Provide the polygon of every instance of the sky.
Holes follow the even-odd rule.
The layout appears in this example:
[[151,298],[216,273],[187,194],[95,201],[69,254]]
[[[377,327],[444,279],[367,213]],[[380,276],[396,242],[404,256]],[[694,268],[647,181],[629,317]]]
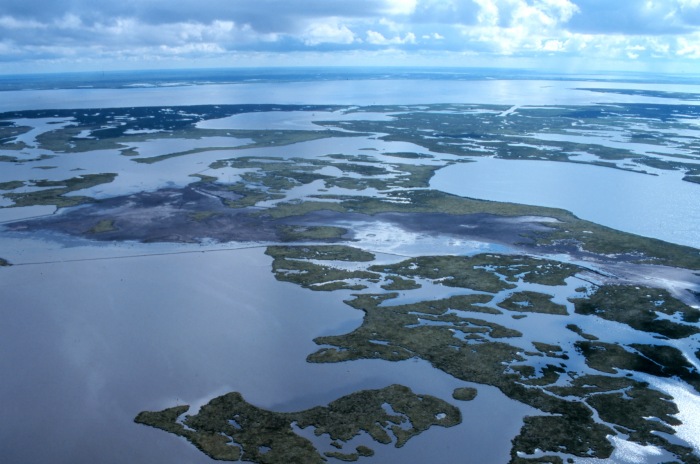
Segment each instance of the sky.
[[301,66],[422,66],[530,68],[570,72],[613,70],[700,73],[700,0],[48,0],[0,0],[0,74],[35,72],[89,71],[207,67]]

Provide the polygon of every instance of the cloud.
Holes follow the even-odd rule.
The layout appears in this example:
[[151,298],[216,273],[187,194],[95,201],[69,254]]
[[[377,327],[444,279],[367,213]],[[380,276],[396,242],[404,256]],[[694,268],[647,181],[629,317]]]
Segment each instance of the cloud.
[[415,11],[418,0],[388,0],[388,7],[385,12],[390,15],[407,15],[411,14]]
[[410,18],[411,23],[416,24],[431,24],[447,26],[456,24],[463,25],[475,24],[477,14],[480,8],[476,1],[472,0],[421,0],[416,6],[413,13]]
[[[29,63],[87,61],[91,60],[143,62],[144,66],[153,61],[181,58],[190,60],[204,57],[229,62],[232,56],[269,56],[303,52],[315,57],[351,51],[358,56],[383,50],[388,64],[392,55],[401,64],[410,63],[411,55],[422,61],[429,54],[455,57],[455,64],[461,64],[464,56],[481,57],[487,64],[492,58],[560,56],[583,59],[650,60],[700,60],[700,0],[352,0],[305,0],[301,2],[274,0],[148,0],[66,0],[40,3],[23,0],[0,0],[0,60]],[[313,64],[327,64],[329,60],[324,58]]]
[[546,53],[567,51],[570,35],[565,28],[566,23],[579,11],[579,7],[570,0],[475,0],[480,7],[476,25],[460,28],[466,40],[480,46],[482,51],[505,55],[542,52]]
[[302,35],[302,41],[307,45],[313,46],[325,43],[340,44],[352,44],[355,40],[355,35],[347,26],[340,23],[338,19],[334,19],[311,23]]
[[293,32],[308,20],[329,17],[373,17],[398,8],[399,1],[354,0],[350,2],[343,0],[305,0],[301,2],[295,2],[275,0],[238,0],[234,2],[219,0],[122,0],[118,1],[94,0],[67,0],[37,3],[25,0],[0,0],[0,10],[5,15],[22,19],[31,19],[48,23],[53,22],[58,18],[68,15],[78,16],[86,23],[106,23],[115,18],[130,18],[142,24],[161,24],[187,22],[210,23],[216,20],[226,20],[248,24],[254,29],[260,31]]
[[384,37],[381,33],[371,30],[367,31],[367,42],[374,45],[391,45],[412,44],[416,43],[416,38],[415,34],[408,32],[403,38],[399,36],[395,36],[392,38],[388,38]]
[[675,52],[678,56],[697,59],[700,58],[700,35],[696,35],[690,40],[683,37],[678,39],[678,45]]
[[579,7],[570,0],[475,0],[481,9],[477,17],[479,25],[497,26],[504,28],[520,27],[537,28],[545,27],[550,28],[561,25],[569,21],[573,15],[579,12]]
[[587,0],[580,1],[582,13],[572,18],[570,25],[571,30],[575,32],[598,34],[620,34],[637,36],[642,35],[657,35],[680,34],[692,31],[700,22],[700,2],[696,0]]

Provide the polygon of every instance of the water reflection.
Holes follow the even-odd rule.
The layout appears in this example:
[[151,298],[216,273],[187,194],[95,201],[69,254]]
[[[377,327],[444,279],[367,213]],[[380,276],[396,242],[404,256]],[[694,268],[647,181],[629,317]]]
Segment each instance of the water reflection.
[[[3,440],[15,444],[2,455],[9,462],[95,462],[112,463],[135,462],[204,463],[210,460],[185,441],[133,423],[133,417],[143,409],[158,409],[184,403],[198,405],[228,391],[241,391],[249,401],[261,407],[292,411],[321,405],[362,388],[381,388],[396,382],[450,401],[450,393],[460,382],[420,361],[389,363],[371,360],[338,364],[307,364],[306,356],[317,349],[312,338],[329,333],[329,328],[350,329],[359,325],[363,314],[344,304],[336,294],[309,291],[292,284],[276,282],[270,271],[270,260],[261,249],[244,250],[18,266],[1,269],[0,290],[3,296],[4,321],[0,328],[0,370],[3,374],[0,396],[13,399],[6,408],[0,431]],[[435,432],[417,441],[395,458],[374,458],[375,462],[427,462],[422,457],[448,446],[453,457],[475,450],[498,461],[507,454],[510,439],[529,410],[494,391],[464,408],[468,421],[445,435]],[[488,426],[473,440],[467,432],[488,421]],[[54,424],[41,430],[41,446],[36,446],[38,424]],[[118,246],[107,253],[102,246],[96,254],[115,254]],[[64,260],[73,256],[71,249],[63,249]],[[494,408],[504,412],[493,417]],[[509,432],[495,434],[495,428]]]

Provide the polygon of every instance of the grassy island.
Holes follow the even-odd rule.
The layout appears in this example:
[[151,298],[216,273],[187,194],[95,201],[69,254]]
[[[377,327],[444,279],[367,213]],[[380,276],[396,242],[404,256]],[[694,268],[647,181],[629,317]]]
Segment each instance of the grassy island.
[[[461,414],[457,408],[435,397],[416,394],[406,387],[393,385],[383,389],[359,391],[334,401],[328,405],[294,413],[281,413],[261,409],[245,401],[239,393],[230,393],[212,400],[195,415],[186,415],[180,423],[180,418],[189,410],[189,406],[180,406],[157,412],[142,411],[136,418],[136,422],[170,432],[184,437],[213,459],[232,461],[248,461],[273,464],[300,463],[323,463],[330,457],[356,462],[361,456],[371,456],[375,451],[362,444],[349,453],[343,451],[344,445],[356,436],[367,435],[377,444],[402,446],[413,437],[433,426],[450,427],[461,423]],[[306,429],[310,427],[318,439],[326,435],[338,451],[319,452],[312,442],[294,432],[294,428]]]

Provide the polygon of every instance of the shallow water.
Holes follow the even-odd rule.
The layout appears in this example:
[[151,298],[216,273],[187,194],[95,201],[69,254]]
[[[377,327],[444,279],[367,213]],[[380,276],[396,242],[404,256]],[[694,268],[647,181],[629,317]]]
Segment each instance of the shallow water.
[[572,212],[580,218],[620,230],[684,245],[700,248],[700,209],[697,202],[700,197],[700,185],[681,181],[682,174],[674,171],[654,176],[594,166],[559,162],[508,160],[489,158],[477,158],[475,162],[448,166],[437,172],[431,181],[431,187],[453,194],[480,199],[561,208]]
[[[15,266],[0,269],[5,321],[0,328],[0,370],[5,373],[0,396],[13,399],[0,428],[0,436],[16,445],[3,453],[8,462],[210,462],[206,457],[185,441],[131,422],[141,409],[154,410],[184,403],[197,405],[229,391],[240,391],[248,401],[265,408],[292,411],[323,404],[363,388],[381,388],[396,382],[449,400],[452,389],[463,384],[423,362],[385,363],[377,360],[337,364],[307,364],[305,357],[318,348],[311,340],[315,337],[348,331],[360,324],[362,313],[343,304],[338,295],[306,290],[292,284],[277,282],[270,271],[270,260],[260,249]],[[376,462],[424,462],[426,454],[437,452],[446,457],[443,447],[448,445],[450,458],[472,451],[499,461],[507,452],[510,434],[517,432],[528,409],[491,390],[480,400],[464,405],[466,423],[443,435],[439,428],[395,456],[382,451]],[[36,424],[61,424],[42,431],[42,447],[36,447]],[[95,249],[95,255],[115,254],[119,248],[106,246]],[[70,249],[63,250],[64,260],[77,255]],[[508,434],[495,434],[496,430],[509,430]]]
[[[55,153],[52,159],[19,163],[1,163],[0,182],[35,179],[62,180],[80,175],[110,172],[119,173],[114,181],[70,194],[104,198],[160,189],[166,187],[183,187],[195,181],[193,174],[204,174],[216,177],[225,182],[235,181],[238,174],[226,168],[210,169],[209,165],[218,160],[245,156],[256,157],[311,158],[332,154],[359,155],[365,154],[381,157],[383,153],[402,152],[428,153],[426,149],[410,143],[382,141],[373,136],[354,136],[350,137],[332,137],[276,147],[244,148],[251,140],[232,137],[209,137],[198,139],[157,139],[125,144],[125,148],[132,147],[138,150],[142,158],[178,153],[186,150],[213,148],[201,152],[165,159],[151,164],[135,162],[136,157],[123,156],[119,150],[101,150],[79,153]],[[37,215],[38,207],[29,207],[33,210],[25,208],[0,208],[0,222]],[[256,129],[265,129],[265,120],[259,120],[250,126]],[[387,158],[388,162],[414,163],[417,161],[394,158]],[[300,112],[294,112],[300,125],[308,116]],[[42,150],[25,150],[35,157],[46,152]],[[49,165],[55,169],[37,171],[36,166]],[[26,192],[29,188],[23,187],[16,192]],[[274,112],[267,112],[266,115],[274,118]],[[216,147],[231,147],[222,150]],[[14,157],[15,152],[6,152]]]
[[37,144],[36,137],[44,133],[61,128],[65,127],[71,124],[73,118],[35,118],[33,119],[18,119],[14,121],[15,125],[21,127],[32,127],[32,129],[13,138],[13,143],[23,143],[30,147],[36,147]]

